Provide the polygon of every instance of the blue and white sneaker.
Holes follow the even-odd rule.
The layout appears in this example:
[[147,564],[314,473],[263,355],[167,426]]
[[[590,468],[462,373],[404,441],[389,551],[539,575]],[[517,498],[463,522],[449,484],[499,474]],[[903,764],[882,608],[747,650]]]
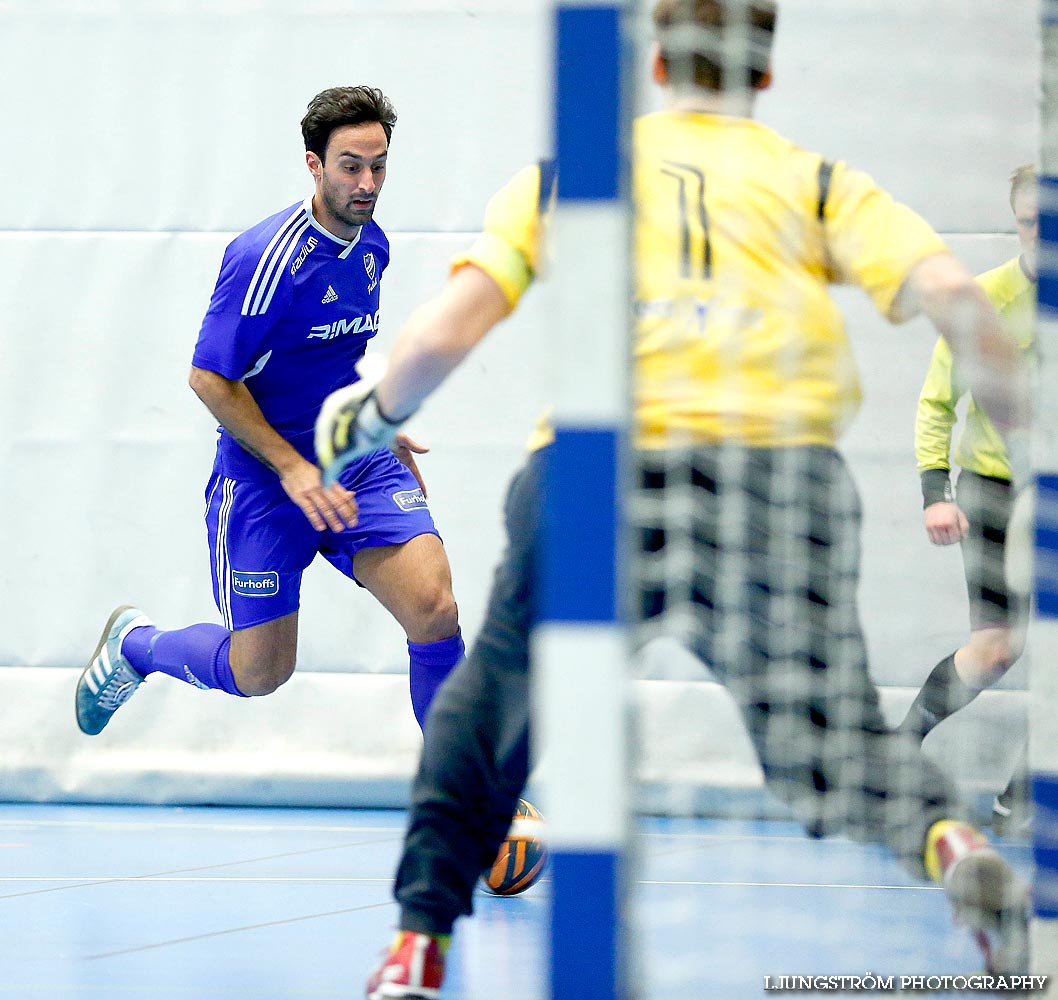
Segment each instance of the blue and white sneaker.
[[120,606],[110,615],[94,652],[77,684],[75,704],[78,726],[86,735],[95,735],[101,732],[112,716],[132,695],[144,679],[122,654],[121,649],[125,637],[135,628],[153,625],[153,621],[137,608],[130,606]]

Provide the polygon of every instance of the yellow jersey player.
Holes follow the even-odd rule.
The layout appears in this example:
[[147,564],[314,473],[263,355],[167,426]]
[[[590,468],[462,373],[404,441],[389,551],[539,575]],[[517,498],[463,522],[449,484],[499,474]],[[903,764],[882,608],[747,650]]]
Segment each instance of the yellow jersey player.
[[[695,623],[684,639],[711,665],[738,701],[769,783],[814,834],[840,833],[885,845],[912,869],[942,882],[960,920],[971,928],[992,971],[1025,971],[1027,915],[1024,888],[982,835],[967,823],[952,782],[925,759],[916,743],[886,729],[868,669],[857,613],[859,510],[856,489],[833,443],[856,409],[860,393],[840,317],[827,296],[827,284],[852,281],[865,289],[885,316],[898,321],[924,311],[961,356],[975,351],[993,371],[971,387],[1004,431],[1024,425],[1024,371],[1017,350],[985,296],[926,223],[856,171],[801,150],[750,119],[754,92],[765,86],[776,8],[764,0],[751,4],[758,63],[749,74],[727,78],[706,51],[724,38],[729,5],[721,0],[661,0],[653,11],[659,40],[653,75],[670,97],[670,109],[637,121],[634,147],[635,259],[638,314],[635,391],[644,498],[661,494],[678,468],[678,486],[693,491],[693,516],[680,525],[642,519],[644,559],[639,565],[644,627],[675,612]],[[506,506],[508,545],[494,582],[485,623],[469,657],[448,677],[431,709],[395,891],[401,908],[399,936],[368,983],[368,999],[440,997],[448,939],[456,918],[470,913],[474,885],[504,836],[528,770],[528,635],[534,619],[534,543],[539,527],[539,452],[513,480]],[[317,426],[317,452],[337,471],[349,456],[380,445],[513,305],[534,267],[543,189],[522,174],[490,204],[484,237],[458,265],[444,292],[416,312],[394,351],[392,366],[372,390],[366,379],[333,397]],[[693,546],[693,580],[669,581],[659,565],[673,545]]]
[[[970,395],[962,432],[952,454],[952,438],[957,419],[956,405],[969,389],[954,363],[946,340],[938,339],[918,402],[915,439],[917,463],[921,475],[926,533],[937,546],[961,543],[968,592],[971,630],[968,642],[936,664],[899,727],[920,740],[941,721],[971,702],[980,691],[995,684],[1018,658],[1024,646],[1026,600],[1008,589],[1004,569],[1007,528],[1012,505],[1012,472],[1003,441],[986,413]],[[1039,229],[1036,169],[1028,164],[1017,169],[1011,177],[1010,201],[1021,246],[1021,254],[977,278],[1026,355],[1031,350],[1034,330]],[[1025,823],[1028,795],[1026,769],[1023,764],[993,805],[993,827],[998,834],[1014,832]],[[952,460],[960,467],[957,497],[953,494],[950,475]]]
[[[859,405],[860,387],[839,312],[827,293],[830,284],[858,284],[882,315],[897,323],[923,312],[966,364],[973,393],[1020,455],[1027,435],[1027,371],[1017,346],[983,292],[925,222],[858,171],[805,151],[750,118],[754,92],[770,84],[768,52],[777,13],[772,2],[724,3],[713,0],[660,0],[653,13],[659,41],[652,72],[669,97],[667,109],[637,121],[633,162],[638,312],[635,391],[643,495],[658,500],[634,505],[646,555],[639,565],[644,623],[667,632],[667,619],[683,625],[683,637],[735,696],[769,784],[814,835],[837,833],[884,844],[911,868],[943,882],[960,921],[972,927],[990,968],[1025,971],[1026,895],[1011,871],[967,820],[950,780],[922,756],[916,742],[888,733],[869,674],[858,610],[860,504],[855,485],[834,445]],[[661,496],[677,488],[693,517],[663,520]],[[672,564],[694,567],[677,580],[665,570]],[[727,32],[740,15],[751,23]],[[749,58],[727,59],[739,47]]]

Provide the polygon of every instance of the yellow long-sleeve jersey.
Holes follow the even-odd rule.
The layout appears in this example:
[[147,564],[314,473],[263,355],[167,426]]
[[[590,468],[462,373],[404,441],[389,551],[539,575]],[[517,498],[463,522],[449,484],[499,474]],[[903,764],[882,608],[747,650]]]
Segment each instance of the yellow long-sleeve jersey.
[[[956,404],[967,391],[953,365],[951,349],[943,337],[937,340],[918,403],[915,430],[915,451],[919,470],[950,470],[953,431],[957,421]],[[1023,350],[1027,353],[1032,349],[1035,316],[1036,284],[1025,275],[1019,258],[1015,258],[977,277],[980,284]],[[1011,472],[1003,441],[986,413],[969,397],[963,427],[954,451],[954,460],[957,465],[980,475],[1010,480]]]

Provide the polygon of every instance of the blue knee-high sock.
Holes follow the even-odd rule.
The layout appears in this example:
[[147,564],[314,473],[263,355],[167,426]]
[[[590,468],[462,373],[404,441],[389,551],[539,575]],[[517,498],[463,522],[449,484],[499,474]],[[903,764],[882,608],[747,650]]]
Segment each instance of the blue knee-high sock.
[[180,630],[162,631],[151,625],[133,629],[123,641],[122,652],[137,672],[144,676],[156,672],[162,672],[200,688],[221,690],[236,696],[243,696],[235,684],[229,661],[231,636],[227,629],[215,624],[199,623]]
[[464,655],[464,645],[460,631],[454,635],[441,641],[429,643],[407,643],[410,657],[410,688],[413,710],[420,727],[424,728],[427,712],[437,690],[452,669]]

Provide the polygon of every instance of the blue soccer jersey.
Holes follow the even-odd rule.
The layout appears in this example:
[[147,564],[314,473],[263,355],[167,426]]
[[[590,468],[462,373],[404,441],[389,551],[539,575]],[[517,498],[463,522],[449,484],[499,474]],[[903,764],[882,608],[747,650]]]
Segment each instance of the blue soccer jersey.
[[[374,221],[365,224],[351,243],[333,236],[315,221],[310,198],[269,218],[237,237],[226,249],[217,283],[194,350],[193,365],[245,383],[270,425],[310,461],[314,461],[313,424],[324,399],[331,391],[356,380],[355,365],[379,326],[379,279],[389,260],[389,239]],[[227,477],[258,480],[274,478],[274,473],[246,451],[222,428],[218,456]]]

